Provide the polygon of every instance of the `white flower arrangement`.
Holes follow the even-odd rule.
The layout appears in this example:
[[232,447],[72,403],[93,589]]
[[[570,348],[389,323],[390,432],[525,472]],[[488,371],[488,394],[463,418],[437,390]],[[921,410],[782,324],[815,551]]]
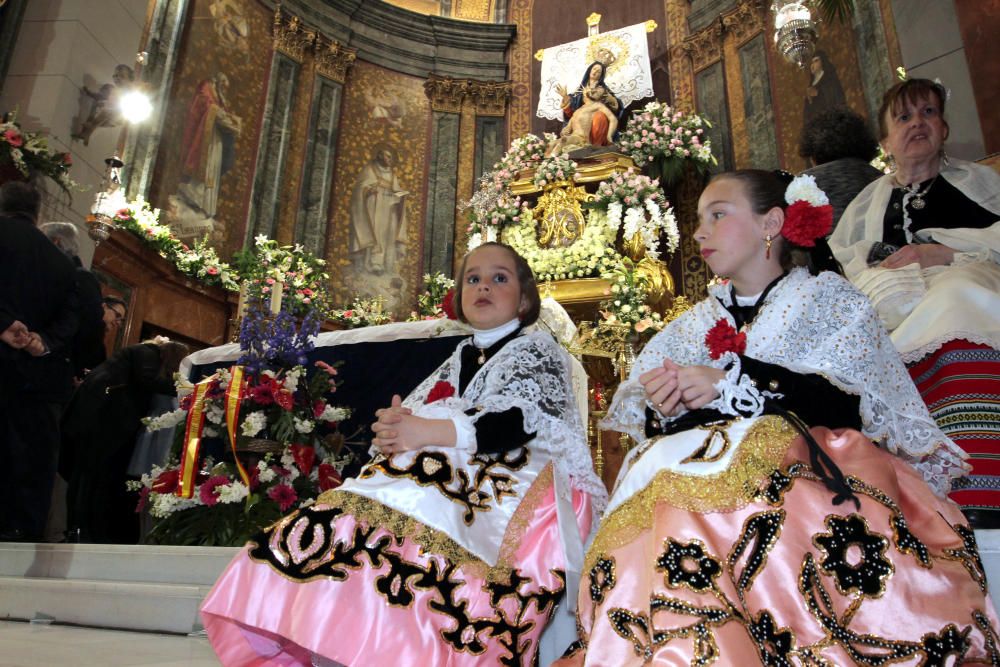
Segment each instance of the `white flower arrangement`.
[[785,192],[786,203],[792,204],[798,201],[805,201],[814,206],[824,206],[830,203],[828,197],[818,186],[814,176],[806,174],[796,176],[788,186]]
[[616,229],[620,226],[625,239],[630,239],[637,234],[641,237],[646,248],[646,254],[653,259],[659,258],[660,235],[664,235],[666,252],[671,255],[679,245],[679,230],[673,211],[656,181],[630,169],[624,173],[619,173],[601,183],[595,196],[594,206],[606,208],[609,225]]
[[542,248],[538,245],[535,227],[532,219],[531,210],[527,211],[520,222],[505,229],[503,240],[524,257],[540,282],[601,276],[615,270],[620,262],[620,257],[613,249],[617,228],[610,225],[605,212],[595,209],[590,214],[581,237],[567,247]]

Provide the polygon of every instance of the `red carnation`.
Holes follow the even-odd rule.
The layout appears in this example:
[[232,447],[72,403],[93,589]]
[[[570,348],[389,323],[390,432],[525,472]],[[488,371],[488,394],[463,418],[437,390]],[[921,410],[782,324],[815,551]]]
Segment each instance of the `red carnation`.
[[441,304],[441,307],[448,319],[457,320],[457,315],[454,306],[454,300],[455,292],[454,288],[450,288],[445,294]]
[[199,499],[207,506],[213,506],[219,503],[219,498],[215,488],[221,486],[228,485],[231,481],[225,476],[221,475],[217,475],[210,478],[199,487]]
[[294,406],[294,398],[292,394],[286,390],[284,389],[277,391],[273,394],[275,403],[276,403],[283,409],[290,412]]
[[292,486],[281,484],[273,487],[268,490],[267,495],[278,504],[281,511],[285,512],[295,503],[298,498],[296,493]]
[[318,467],[318,486],[321,491],[325,491],[340,486],[344,480],[334,466],[326,463],[321,463]]
[[426,404],[432,403],[436,401],[450,397],[455,394],[455,388],[449,383],[445,381],[438,381],[431,389],[425,401]]
[[64,153],[63,156],[63,161],[64,165],[68,166],[72,166],[73,162],[72,157],[70,153]]
[[7,142],[12,146],[16,148],[23,145],[23,137],[17,130],[13,129],[9,129],[4,132],[4,137]]
[[709,356],[713,359],[719,359],[727,352],[742,354],[746,348],[746,336],[744,332],[738,332],[725,318],[720,318],[712,328],[706,333],[705,342],[709,350]]
[[292,457],[302,474],[308,476],[313,468],[316,453],[314,447],[302,444],[292,444],[290,450]]
[[831,205],[814,206],[805,200],[797,200],[786,209],[785,222],[781,230],[782,235],[795,245],[803,247],[814,247],[816,239],[827,236],[833,228],[833,210]]
[[179,469],[171,469],[163,472],[155,478],[151,486],[151,490],[157,493],[163,494],[172,493],[176,490],[179,481],[180,473]]

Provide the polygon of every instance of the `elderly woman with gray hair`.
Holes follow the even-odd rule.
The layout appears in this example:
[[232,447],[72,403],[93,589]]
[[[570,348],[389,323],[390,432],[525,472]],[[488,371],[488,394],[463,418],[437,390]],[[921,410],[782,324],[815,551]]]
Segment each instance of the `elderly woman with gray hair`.
[[1000,264],[1000,175],[985,166],[945,157],[943,145],[950,131],[944,116],[947,93],[941,84],[925,79],[909,79],[892,86],[885,95],[879,113],[879,141],[896,166],[894,171],[869,184],[848,207],[828,243],[848,276],[872,300],[930,410],[944,432],[969,453],[973,474],[956,484],[951,497],[962,506],[975,527],[1000,527]]

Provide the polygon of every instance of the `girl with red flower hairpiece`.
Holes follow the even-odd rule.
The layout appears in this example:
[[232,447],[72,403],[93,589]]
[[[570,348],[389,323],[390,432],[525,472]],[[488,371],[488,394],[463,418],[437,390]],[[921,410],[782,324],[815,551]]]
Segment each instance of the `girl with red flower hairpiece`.
[[872,657],[912,665],[955,656],[955,663],[997,663],[997,620],[967,522],[946,494],[953,479],[967,472],[963,453],[935,425],[867,299],[837,272],[823,240],[828,228],[825,197],[809,179],[790,180],[773,172],[745,170],[715,176],[700,197],[695,237],[711,270],[729,280],[709,287],[709,296],[669,324],[647,344],[615,395],[603,426],[627,433],[640,442],[624,463],[605,514],[586,555],[578,603],[579,646],[555,665],[734,664],[869,664]]
[[[474,335],[460,343],[451,357],[404,399],[394,395],[391,405],[378,411],[372,460],[356,478],[322,494],[312,506],[286,516],[248,544],[227,569],[202,607],[206,631],[223,664],[463,666],[551,663],[574,638],[576,589],[583,562],[583,541],[608,497],[594,470],[570,378],[570,358],[549,334],[531,326],[539,316],[540,298],[529,264],[508,246],[487,242],[466,255],[454,299],[457,317],[473,326]],[[565,593],[571,604],[555,606]]]

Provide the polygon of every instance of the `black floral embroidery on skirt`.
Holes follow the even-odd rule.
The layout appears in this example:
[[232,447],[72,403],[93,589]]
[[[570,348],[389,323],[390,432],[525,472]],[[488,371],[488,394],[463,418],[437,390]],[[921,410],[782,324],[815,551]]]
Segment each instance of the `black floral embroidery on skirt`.
[[669,537],[666,550],[659,556],[656,562],[657,570],[666,570],[666,582],[669,587],[687,586],[695,591],[703,591],[711,587],[714,579],[718,577],[722,570],[720,562],[705,551],[704,544],[697,540],[692,540],[685,545]]
[[[944,667],[950,664],[962,664],[963,658],[970,647],[969,635],[972,629],[970,625],[960,632],[954,624],[950,624],[937,634],[929,633],[923,636],[922,644],[926,658],[920,667]],[[955,657],[954,661],[947,660],[950,657]]]
[[[819,561],[823,571],[834,576],[839,590],[844,596],[855,590],[869,597],[878,597],[885,591],[885,579],[894,572],[892,564],[884,557],[889,541],[883,536],[869,531],[864,519],[858,513],[845,517],[829,516],[825,523],[831,532],[814,536],[813,542],[827,554]],[[852,547],[856,548],[860,553],[854,553]]]
[[611,590],[617,583],[615,572],[615,559],[601,558],[595,564],[589,573],[590,579],[590,593],[592,601],[597,604],[603,602],[605,593]]
[[794,637],[791,631],[786,628],[776,629],[774,619],[768,611],[762,611],[757,618],[748,623],[748,628],[752,637],[757,645],[761,660],[768,667],[792,667],[793,663],[789,661],[788,656],[794,649]]

